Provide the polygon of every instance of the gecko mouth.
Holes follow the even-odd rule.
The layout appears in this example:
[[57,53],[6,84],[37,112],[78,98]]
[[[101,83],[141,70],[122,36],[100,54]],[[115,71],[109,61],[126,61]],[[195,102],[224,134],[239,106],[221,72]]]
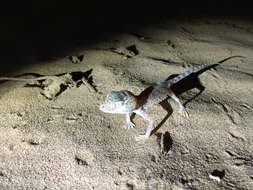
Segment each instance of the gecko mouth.
[[118,111],[118,109],[117,104],[103,104],[99,106],[99,108],[102,112],[109,113],[117,113]]
[[112,107],[108,105],[104,104],[103,104],[99,106],[99,108],[102,112],[109,113],[114,113],[113,110],[115,109],[112,109]]

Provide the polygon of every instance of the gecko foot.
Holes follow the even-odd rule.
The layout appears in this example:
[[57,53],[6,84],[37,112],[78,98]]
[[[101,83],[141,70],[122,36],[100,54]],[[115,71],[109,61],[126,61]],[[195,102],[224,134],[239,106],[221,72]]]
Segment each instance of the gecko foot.
[[146,140],[148,140],[149,137],[146,135],[138,135],[136,138],[137,143],[142,144],[144,144]]
[[189,114],[186,109],[183,109],[183,110],[179,112],[180,115],[184,117],[189,118]]
[[131,129],[135,127],[135,124],[131,122],[127,122],[126,125],[122,126],[123,129]]

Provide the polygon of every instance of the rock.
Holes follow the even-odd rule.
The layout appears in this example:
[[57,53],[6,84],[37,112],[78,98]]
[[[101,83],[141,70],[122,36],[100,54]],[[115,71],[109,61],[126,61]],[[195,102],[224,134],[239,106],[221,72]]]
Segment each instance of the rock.
[[87,166],[92,164],[94,158],[92,153],[89,151],[85,149],[78,149],[75,155],[75,159],[76,161],[79,165],[83,165]]

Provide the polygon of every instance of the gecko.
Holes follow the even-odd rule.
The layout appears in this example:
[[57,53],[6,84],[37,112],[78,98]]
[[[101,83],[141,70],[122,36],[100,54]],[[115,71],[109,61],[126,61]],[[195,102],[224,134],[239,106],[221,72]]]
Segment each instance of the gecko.
[[245,58],[242,56],[231,56],[218,62],[214,62],[198,65],[193,67],[189,70],[171,79],[158,82],[153,85],[146,88],[138,95],[135,95],[131,92],[127,90],[116,91],[112,91],[108,93],[104,102],[104,103],[99,106],[99,109],[103,112],[107,113],[120,114],[125,114],[126,118],[126,124],[122,127],[128,129],[135,127],[135,124],[131,121],[130,116],[133,113],[137,114],[149,122],[146,131],[145,135],[138,135],[135,140],[139,143],[143,143],[149,139],[151,132],[153,128],[154,120],[150,117],[148,115],[145,111],[154,104],[161,102],[169,97],[177,103],[179,107],[178,113],[182,116],[188,118],[189,115],[179,98],[177,97],[171,89],[172,86],[183,79],[192,74],[211,67],[215,65],[218,65],[232,58],[238,57]]

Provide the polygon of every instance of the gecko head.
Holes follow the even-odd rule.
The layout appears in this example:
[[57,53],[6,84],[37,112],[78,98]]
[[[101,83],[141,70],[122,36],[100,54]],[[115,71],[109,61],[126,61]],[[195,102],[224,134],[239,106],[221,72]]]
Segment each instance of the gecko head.
[[135,100],[128,91],[122,90],[124,91],[112,91],[107,95],[104,103],[99,106],[100,110],[106,113],[109,113],[122,114],[130,112],[134,109],[135,105],[136,105]]

